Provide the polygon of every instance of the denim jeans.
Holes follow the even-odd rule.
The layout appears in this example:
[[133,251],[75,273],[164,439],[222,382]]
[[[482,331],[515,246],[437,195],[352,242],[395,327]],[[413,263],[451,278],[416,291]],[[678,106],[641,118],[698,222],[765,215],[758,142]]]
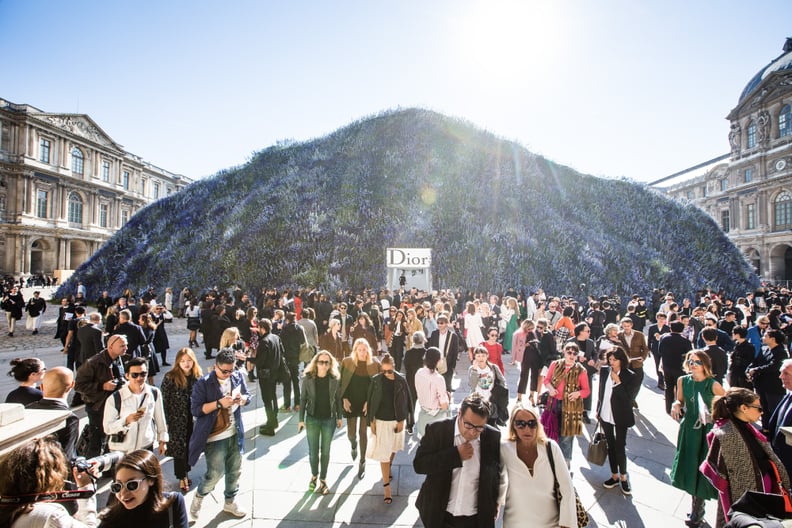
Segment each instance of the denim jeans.
[[[336,419],[332,418],[322,419],[318,419],[306,414],[305,421],[306,432],[309,450],[309,461],[312,475],[318,475],[321,480],[326,479],[329,462],[330,448],[336,426]],[[321,471],[319,471],[320,457],[321,453]]]
[[198,497],[203,497],[211,493],[219,480],[225,473],[225,489],[224,493],[225,499],[233,499],[238,491],[238,483],[241,471],[241,457],[237,441],[237,435],[235,434],[229,438],[206,443],[204,450],[207,470],[196,492]]
[[571,460],[572,456],[573,444],[575,436],[565,436],[559,435],[559,439],[558,443],[561,450],[568,465]]

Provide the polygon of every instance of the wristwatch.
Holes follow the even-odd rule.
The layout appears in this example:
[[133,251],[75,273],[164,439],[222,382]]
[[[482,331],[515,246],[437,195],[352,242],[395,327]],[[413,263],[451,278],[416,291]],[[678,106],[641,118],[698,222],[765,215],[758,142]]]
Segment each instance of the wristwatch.
[[223,408],[222,404],[220,399],[218,399],[216,403],[217,409],[219,410]]

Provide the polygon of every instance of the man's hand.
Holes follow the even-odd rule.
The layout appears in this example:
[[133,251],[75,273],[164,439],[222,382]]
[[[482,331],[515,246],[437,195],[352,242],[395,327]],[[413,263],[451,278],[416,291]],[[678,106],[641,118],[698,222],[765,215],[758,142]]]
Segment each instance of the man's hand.
[[472,458],[474,451],[472,444],[470,442],[466,442],[457,446],[457,447],[461,460],[468,460]]
[[136,412],[131,414],[126,417],[125,422],[126,425],[130,425],[131,423],[139,421],[144,415],[145,413],[145,408],[141,408],[136,411]]
[[115,390],[117,386],[117,384],[115,380],[109,380],[102,385],[103,390],[109,392],[111,392]]
[[227,409],[231,407],[234,403],[234,399],[232,399],[230,395],[225,395],[224,397],[219,400],[220,404],[222,407]]
[[158,450],[160,455],[165,455],[167,447],[167,443],[163,441],[160,441],[159,444],[159,448]]

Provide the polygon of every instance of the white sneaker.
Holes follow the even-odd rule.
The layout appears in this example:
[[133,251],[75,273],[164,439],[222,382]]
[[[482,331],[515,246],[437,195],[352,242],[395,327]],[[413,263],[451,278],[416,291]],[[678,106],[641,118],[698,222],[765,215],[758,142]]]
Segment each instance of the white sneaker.
[[196,493],[191,504],[189,513],[190,517],[193,522],[197,520],[199,515],[203,499],[203,497],[199,497]]
[[224,504],[223,511],[228,513],[235,517],[242,518],[246,516],[247,512],[239,508],[236,502],[233,500],[230,501],[226,500]]

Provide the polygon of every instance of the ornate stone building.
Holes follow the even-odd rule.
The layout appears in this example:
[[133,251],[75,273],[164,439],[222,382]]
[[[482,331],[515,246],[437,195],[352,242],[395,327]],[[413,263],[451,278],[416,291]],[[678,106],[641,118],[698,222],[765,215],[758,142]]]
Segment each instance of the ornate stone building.
[[15,104],[0,98],[0,274],[17,276],[35,274],[52,275],[64,279],[89,257],[139,210],[151,202],[181,189],[192,180],[159,168],[128,152],[111,138],[87,115],[48,113],[26,104]]
[[792,38],[786,40],[782,54],[760,70],[748,83],[740,95],[737,105],[726,117],[731,123],[729,137],[730,153],[650,184],[662,188],[672,197],[695,204],[709,213],[743,252],[762,278],[772,281],[792,281]]

